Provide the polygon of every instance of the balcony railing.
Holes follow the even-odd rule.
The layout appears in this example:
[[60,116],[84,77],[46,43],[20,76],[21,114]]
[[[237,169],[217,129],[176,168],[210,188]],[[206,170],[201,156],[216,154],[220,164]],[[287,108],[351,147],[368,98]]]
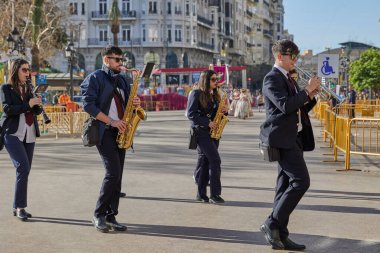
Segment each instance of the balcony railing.
[[92,18],[101,18],[108,19],[109,16],[108,13],[104,13],[99,11],[92,11]]
[[249,17],[253,17],[253,13],[251,11],[247,9],[246,12],[246,13]]
[[205,48],[210,50],[214,50],[214,45],[202,42],[198,42],[198,47]]
[[251,33],[252,32],[252,28],[248,26],[245,26],[246,30],[246,33]]
[[211,20],[206,18],[199,15],[197,15],[197,20],[200,22],[205,24],[209,26],[212,26],[214,22]]
[[209,0],[209,6],[214,6],[219,7],[220,5],[220,0]]
[[101,40],[98,38],[88,38],[88,45],[98,45],[103,46],[109,44],[109,42],[106,38],[106,40]]
[[136,18],[136,11],[132,10],[133,11],[122,11],[121,13],[121,17],[124,18]]

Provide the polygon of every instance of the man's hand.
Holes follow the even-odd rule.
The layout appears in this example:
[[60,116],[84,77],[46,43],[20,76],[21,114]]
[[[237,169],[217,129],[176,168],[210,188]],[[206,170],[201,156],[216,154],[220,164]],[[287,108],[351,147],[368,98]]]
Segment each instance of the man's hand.
[[319,88],[321,84],[319,77],[315,76],[313,76],[313,77],[309,79],[308,84],[305,88],[308,92],[310,97],[310,95],[314,90],[320,89]]
[[127,130],[127,126],[125,121],[121,120],[114,120],[113,122],[112,120],[111,126],[117,128],[118,128],[119,132],[125,132]]
[[137,96],[136,95],[133,99],[133,104],[135,107],[139,107],[141,105],[141,101],[139,97]]

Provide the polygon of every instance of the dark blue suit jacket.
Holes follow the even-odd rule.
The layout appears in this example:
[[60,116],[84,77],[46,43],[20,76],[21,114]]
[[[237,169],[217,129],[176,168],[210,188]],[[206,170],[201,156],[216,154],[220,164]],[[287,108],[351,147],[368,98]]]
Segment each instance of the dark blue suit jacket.
[[298,114],[300,109],[304,111],[307,118],[302,132],[304,141],[303,145],[307,147],[306,149],[310,150],[314,149],[314,139],[309,118],[307,114],[316,103],[316,99],[310,100],[306,92],[297,86],[298,93],[293,94],[288,84],[288,80],[281,72],[281,71],[274,67],[265,77],[263,83],[263,93],[265,101],[266,115],[266,121],[261,125],[260,138],[261,141],[268,144],[273,147],[288,149],[295,146],[298,133],[298,125],[299,118]]
[[207,108],[203,108],[200,103],[199,98],[201,91],[198,89],[194,89],[189,95],[187,105],[187,116],[192,122],[192,127],[196,127],[197,128],[199,127],[207,129],[209,128],[208,126],[210,122],[214,119],[217,109],[218,105],[218,103],[209,103]]
[[[96,70],[96,71],[88,75],[85,79],[80,86],[83,98],[83,102],[84,110],[88,113],[93,117],[95,117],[101,112],[108,115],[113,95],[115,83],[115,78],[110,75],[103,70]],[[124,91],[124,96],[125,100],[124,109],[129,98],[130,91],[131,87],[130,86],[131,80],[125,76],[119,75],[120,79],[120,82],[118,82],[118,87]],[[99,140],[101,145],[106,124],[100,121],[99,132]]]
[[19,125],[20,114],[25,113],[28,111],[32,111],[33,113],[34,124],[36,131],[36,137],[39,137],[40,135],[39,127],[38,126],[37,115],[41,114],[42,110],[40,106],[37,105],[32,108],[29,105],[29,100],[34,97],[31,93],[27,94],[27,98],[24,102],[20,95],[13,89],[12,85],[8,84],[2,84],[0,91],[0,98],[2,102],[3,106],[3,110],[4,112],[0,120],[0,124],[4,129],[5,133],[12,134],[16,133]]

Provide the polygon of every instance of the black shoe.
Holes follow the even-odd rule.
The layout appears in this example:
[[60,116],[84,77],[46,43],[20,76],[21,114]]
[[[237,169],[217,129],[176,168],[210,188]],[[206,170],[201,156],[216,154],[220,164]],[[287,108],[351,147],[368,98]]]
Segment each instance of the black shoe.
[[288,238],[287,238],[283,240],[281,240],[284,246],[285,250],[292,250],[296,251],[299,250],[303,250],[307,247],[304,245],[298,244],[294,242]]
[[279,229],[273,229],[271,230],[266,224],[262,224],[264,225],[261,225],[260,229],[265,235],[265,237],[267,241],[272,247],[272,249],[284,249],[284,244],[281,242],[279,234]]
[[108,227],[106,223],[105,217],[101,216],[102,217],[95,217],[95,215],[92,219],[94,225],[97,230],[103,233],[108,233],[109,231]]
[[[32,214],[31,214],[24,210],[26,214],[26,215],[28,218],[32,218]],[[15,210],[17,209],[13,209],[13,216],[16,216],[17,211]]]
[[205,196],[199,196],[201,195],[197,194],[196,199],[198,201],[206,203],[210,201],[209,200],[208,196],[204,195]]
[[221,195],[214,195],[216,196],[211,196],[210,199],[210,203],[219,204],[225,203],[224,199],[221,197],[219,196]]
[[28,219],[27,212],[23,209],[17,209],[16,212],[16,217],[23,221],[26,221]]
[[126,193],[122,192],[120,192],[120,198],[125,198],[126,197]]
[[113,218],[109,220],[106,220],[106,224],[110,230],[117,231],[125,231],[127,230],[127,226],[121,224],[117,222],[115,218]]

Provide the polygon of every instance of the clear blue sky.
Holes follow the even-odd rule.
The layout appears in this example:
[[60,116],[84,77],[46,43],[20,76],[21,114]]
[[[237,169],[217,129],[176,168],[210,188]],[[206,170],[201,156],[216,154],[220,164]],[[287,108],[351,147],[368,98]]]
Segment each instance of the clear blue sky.
[[284,28],[288,29],[289,33],[294,35],[294,41],[300,47],[301,52],[306,49],[312,49],[314,54],[324,51],[326,47],[335,48],[340,47],[339,43],[343,42],[352,41],[364,43],[380,47],[380,22],[377,21],[380,19],[380,0],[283,0],[284,8],[285,12],[284,17]]

